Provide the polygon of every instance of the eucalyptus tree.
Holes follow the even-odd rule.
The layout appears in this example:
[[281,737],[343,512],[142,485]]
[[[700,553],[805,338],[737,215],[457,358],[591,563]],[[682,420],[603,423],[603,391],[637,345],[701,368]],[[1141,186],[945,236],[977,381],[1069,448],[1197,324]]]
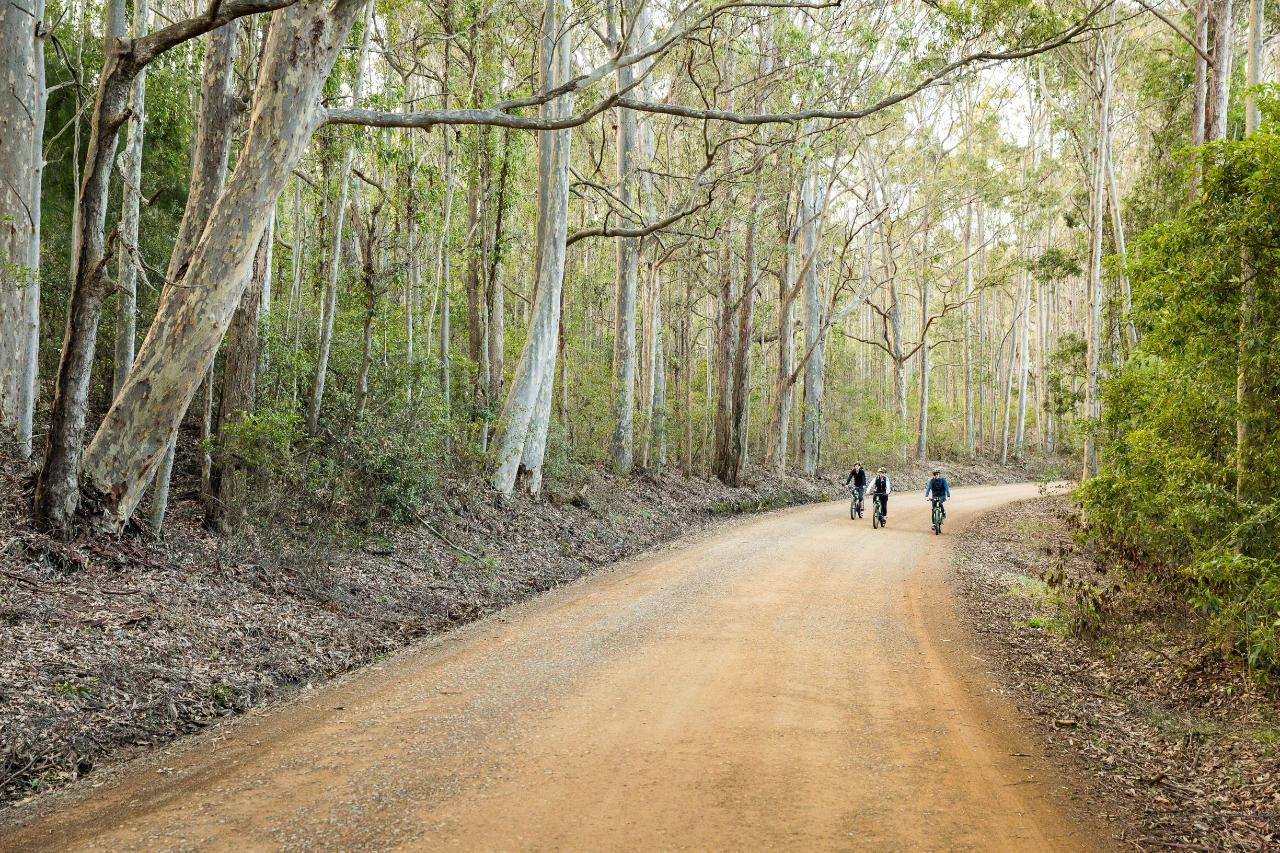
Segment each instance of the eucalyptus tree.
[[0,436],[13,440],[21,457],[31,456],[34,408],[36,399],[40,320],[40,237],[44,159],[43,149],[47,99],[44,45],[48,35],[43,0],[37,0],[28,8],[16,3],[4,3],[0,11],[0,78],[7,82],[0,100]]
[[[883,33],[884,51],[839,90],[798,91],[800,99],[740,112],[723,102],[713,107],[689,106],[697,83],[660,97],[640,85],[655,73],[673,81],[685,73],[666,54],[729,17],[753,14],[752,5],[806,7],[850,49],[866,36],[857,17],[824,3],[690,4],[664,9],[664,29],[644,39],[629,34],[603,56],[586,45],[594,35],[590,17],[552,2],[538,22],[542,51],[538,83],[519,78],[490,105],[390,111],[369,106],[327,107],[320,96],[364,3],[347,0],[295,5],[282,0],[229,0],[196,17],[133,40],[123,36],[124,3],[110,0],[105,44],[107,61],[100,79],[79,200],[73,256],[74,283],[44,467],[37,491],[37,511],[50,523],[66,527],[73,517],[82,485],[106,526],[118,525],[132,513],[241,304],[281,195],[319,126],[330,124],[424,129],[479,125],[537,132],[539,184],[530,319],[493,449],[495,486],[508,493],[522,476],[531,492],[540,486],[559,367],[564,368],[561,314],[567,248],[587,235],[643,240],[705,206],[696,179],[688,203],[657,219],[639,215],[619,228],[609,221],[568,233],[572,131],[612,110],[669,116],[673,127],[815,125],[837,140],[839,123],[861,120],[893,106],[969,66],[1027,57],[1073,41],[1089,30],[1092,13],[1063,29],[1032,28],[1017,34],[1019,45],[993,50],[986,32],[948,40],[943,26],[909,64],[901,61],[910,49],[896,30]],[[182,274],[171,274],[137,359],[83,456],[79,456],[97,325],[107,291],[105,217],[117,132],[127,117],[127,93],[143,67],[169,48],[249,14],[275,10],[260,60],[245,133],[234,170],[202,217],[195,219]],[[840,163],[826,151],[811,161],[809,213],[794,232],[802,244],[789,289],[805,282],[806,342],[800,366],[779,377],[793,383],[805,371],[810,425],[803,433],[815,468],[821,436],[822,352],[827,332],[847,314],[830,301],[834,285],[812,286],[831,243],[825,224]],[[449,261],[453,228],[438,231],[441,263]],[[326,288],[323,326],[337,318],[330,289]],[[330,218],[337,234],[348,205],[339,202]],[[441,368],[449,364],[448,329],[442,327]],[[439,274],[442,313],[448,310],[447,274]],[[746,374],[749,338],[733,371]],[[595,63],[577,75],[571,70],[574,57]],[[752,328],[751,312],[737,312],[738,328]],[[885,20],[897,6],[885,3],[873,6]],[[874,78],[869,101],[857,84]],[[314,387],[322,391],[326,367],[319,366]],[[377,27],[377,11],[370,11],[365,34]],[[901,75],[880,73],[894,63],[903,66]],[[441,97],[451,94],[447,67]],[[341,236],[328,248],[341,251]],[[449,393],[447,374],[439,392]],[[587,106],[574,112],[579,96]]]
[[67,325],[55,383],[48,439],[35,496],[35,512],[43,522],[60,528],[70,524],[79,502],[82,444],[91,374],[102,307],[110,288],[106,272],[107,247],[105,226],[118,131],[128,117],[128,100],[135,79],[155,59],[175,47],[244,16],[289,6],[292,0],[229,0],[196,17],[178,21],[134,40],[127,37],[125,0],[109,0],[106,9],[104,60],[91,119],[83,175],[77,196],[76,229],[72,237],[72,286],[67,315]]

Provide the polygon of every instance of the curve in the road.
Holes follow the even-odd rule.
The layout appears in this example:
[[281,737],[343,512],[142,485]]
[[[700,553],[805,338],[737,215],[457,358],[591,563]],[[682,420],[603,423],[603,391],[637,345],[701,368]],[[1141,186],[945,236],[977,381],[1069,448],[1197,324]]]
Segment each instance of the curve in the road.
[[1036,759],[1013,711],[996,693],[955,620],[945,576],[950,564],[949,541],[977,514],[1037,493],[1034,485],[958,489],[943,537],[930,535],[927,503],[912,494],[896,496],[887,531],[849,520],[846,504],[833,503],[740,520],[602,573],[410,650],[266,714],[256,714],[138,762],[96,789],[82,785],[0,832],[0,847],[11,850],[605,850],[671,849],[1094,850],[1106,845],[1093,829],[1070,818],[1062,784]]

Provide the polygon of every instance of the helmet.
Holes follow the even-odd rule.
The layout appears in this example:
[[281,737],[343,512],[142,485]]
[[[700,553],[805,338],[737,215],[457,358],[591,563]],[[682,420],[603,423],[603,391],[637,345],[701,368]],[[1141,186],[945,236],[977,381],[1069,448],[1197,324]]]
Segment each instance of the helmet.
[[878,473],[886,473],[886,468],[882,466],[878,469]]
[[940,469],[934,469],[931,473],[935,476],[939,476],[941,472],[940,473]]

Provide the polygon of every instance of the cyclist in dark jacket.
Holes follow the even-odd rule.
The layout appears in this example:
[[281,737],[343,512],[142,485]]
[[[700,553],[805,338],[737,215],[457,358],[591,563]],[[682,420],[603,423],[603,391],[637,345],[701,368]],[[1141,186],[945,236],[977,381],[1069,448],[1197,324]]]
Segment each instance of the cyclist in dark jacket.
[[860,463],[856,461],[845,482],[845,486],[849,487],[851,483],[853,487],[857,492],[860,498],[864,496],[867,482],[867,473]]
[[926,485],[925,494],[926,499],[940,499],[943,503],[943,517],[946,517],[945,502],[951,495],[948,480],[942,476],[940,470],[933,470],[931,478]]

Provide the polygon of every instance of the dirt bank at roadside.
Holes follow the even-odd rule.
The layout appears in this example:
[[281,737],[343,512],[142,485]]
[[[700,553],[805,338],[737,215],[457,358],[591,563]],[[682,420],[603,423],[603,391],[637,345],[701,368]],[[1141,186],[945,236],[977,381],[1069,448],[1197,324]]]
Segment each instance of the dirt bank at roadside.
[[1280,706],[1274,691],[1258,687],[1207,641],[1194,613],[1177,600],[1162,608],[1151,608],[1149,597],[1135,598],[1073,541],[1074,511],[1067,497],[1046,497],[1017,504],[979,520],[958,545],[954,584],[966,622],[974,632],[1004,693],[1034,720],[1050,754],[1085,777],[1096,810],[1110,822],[1118,839],[1141,850],[1265,850],[1280,844]]

